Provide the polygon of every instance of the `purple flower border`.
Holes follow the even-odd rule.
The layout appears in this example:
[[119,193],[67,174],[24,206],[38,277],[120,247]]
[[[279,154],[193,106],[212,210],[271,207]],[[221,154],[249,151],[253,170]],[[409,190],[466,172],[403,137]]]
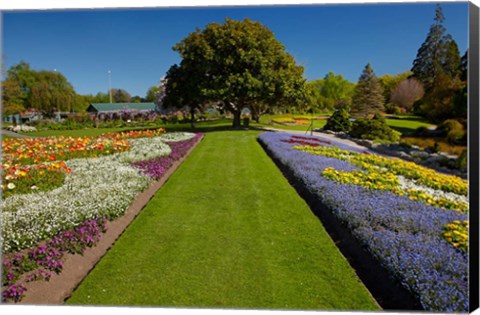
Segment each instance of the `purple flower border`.
[[203,137],[203,133],[196,133],[193,137],[187,140],[182,141],[170,142],[166,142],[171,148],[171,154],[167,156],[164,156],[149,160],[136,162],[130,164],[140,169],[142,173],[148,175],[156,180],[160,179],[168,170],[172,165],[175,162],[179,160],[187,154],[187,153],[199,139]]
[[80,225],[70,230],[64,231],[57,234],[43,245],[37,245],[31,250],[24,255],[18,254],[10,259],[2,259],[2,302],[13,302],[17,303],[21,301],[25,295],[27,288],[21,281],[29,282],[41,280],[49,281],[53,273],[60,274],[64,267],[63,257],[68,253],[75,254],[82,254],[86,248],[95,246],[100,240],[102,234],[106,232],[106,218],[100,218],[93,220],[86,220]]
[[[279,162],[290,169],[297,178],[344,224],[348,227],[355,238],[368,249],[371,254],[397,279],[420,300],[423,307],[427,310],[447,312],[467,312],[469,304],[468,295],[468,258],[466,254],[456,249],[441,237],[441,232],[444,225],[454,220],[467,220],[468,216],[452,211],[445,210],[384,191],[369,190],[359,186],[336,183],[321,176],[322,171],[327,167],[332,167],[338,170],[350,171],[358,168],[348,162],[307,153],[292,149],[292,145],[282,141],[290,139],[291,134],[267,132],[259,135],[259,139]],[[364,152],[344,144],[331,141],[333,145],[345,150]],[[311,137],[324,140],[320,137]]]

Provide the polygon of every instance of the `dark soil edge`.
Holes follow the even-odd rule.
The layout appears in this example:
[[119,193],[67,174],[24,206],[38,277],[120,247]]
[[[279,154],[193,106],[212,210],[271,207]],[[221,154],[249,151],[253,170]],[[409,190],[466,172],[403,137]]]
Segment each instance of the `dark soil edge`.
[[193,145],[182,158],[174,163],[163,176],[160,180],[152,182],[149,187],[137,196],[126,211],[124,215],[106,224],[108,230],[101,238],[98,244],[94,247],[86,249],[83,255],[65,254],[63,259],[64,263],[64,270],[59,274],[54,274],[49,281],[37,281],[24,283],[27,289],[25,297],[17,304],[36,305],[62,305],[71,295],[74,290],[80,285],[83,280],[94,268],[101,259],[115,243],[117,239],[121,236],[130,224],[139,214],[155,194],[168,180],[175,171],[197,146],[203,138],[202,135]]
[[306,202],[312,211],[320,220],[334,242],[364,284],[381,307],[386,310],[408,310],[413,311],[424,310],[419,300],[409,291],[402,286],[397,280],[393,279],[389,272],[372,256],[352,234],[350,230],[339,220],[329,208],[324,205],[315,193],[311,192],[305,184],[294,176],[294,172],[289,167],[282,164],[274,155],[262,141],[258,140],[258,142],[272,160],[281,171],[290,184]]

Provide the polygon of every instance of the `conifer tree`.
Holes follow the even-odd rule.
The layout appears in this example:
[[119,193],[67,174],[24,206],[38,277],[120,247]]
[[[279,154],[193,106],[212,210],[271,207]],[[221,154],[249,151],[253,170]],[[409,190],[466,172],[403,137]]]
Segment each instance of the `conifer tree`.
[[337,109],[327,121],[327,122],[323,129],[326,130],[331,130],[337,132],[349,132],[351,129],[352,123],[350,120],[350,116],[348,112],[344,107],[339,107],[341,108]]
[[452,78],[457,77],[461,60],[457,44],[449,34],[446,34],[446,28],[442,25],[445,19],[440,5],[438,4],[436,8],[434,23],[430,28],[429,32],[426,39],[419,49],[412,68],[413,76],[422,82],[427,93],[433,88],[435,80],[438,78],[441,72]]
[[378,113],[384,110],[384,102],[383,89],[369,62],[364,69],[355,88],[353,97],[352,98],[351,115],[356,118],[360,117],[364,117]]

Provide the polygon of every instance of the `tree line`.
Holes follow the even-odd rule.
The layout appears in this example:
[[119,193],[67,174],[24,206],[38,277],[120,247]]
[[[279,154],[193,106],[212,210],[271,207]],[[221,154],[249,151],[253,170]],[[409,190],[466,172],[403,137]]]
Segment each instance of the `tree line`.
[[[370,63],[366,65],[356,84],[346,80],[342,75],[331,72],[321,79],[307,82],[304,77],[304,70],[268,28],[260,23],[246,19],[242,21],[227,19],[222,23],[210,23],[203,29],[198,29],[172,47],[181,57],[181,62],[171,66],[160,85],[149,88],[145,97],[132,96],[123,89],[112,89],[112,102],[159,102],[164,109],[179,109],[190,111],[193,122],[194,114],[213,107],[223,113],[230,112],[233,116],[233,126],[239,126],[241,113],[246,108],[250,109],[253,118],[257,120],[265,113],[281,112],[311,112],[343,110],[355,117],[370,117],[381,112],[396,114],[409,113],[420,115],[435,123],[451,118],[467,119],[467,52],[461,57],[456,43],[443,26],[444,18],[441,7],[437,4],[434,21],[424,42],[419,49],[410,71],[392,75],[376,76]],[[90,103],[109,103],[111,94],[99,92],[95,95],[78,95],[62,73],[51,71],[34,71],[25,61],[8,69],[3,85],[3,114],[16,113],[29,108],[35,108],[48,113],[55,111],[84,111]]]
[[[110,91],[94,94],[81,95],[76,93],[72,85],[63,74],[57,71],[39,70],[32,69],[28,63],[21,61],[21,62],[9,68],[6,72],[5,78],[2,83],[2,115],[18,114],[26,110],[34,109],[43,113],[47,116],[53,116],[55,112],[73,112],[80,113],[85,112],[90,103],[110,103]],[[144,97],[136,96],[131,96],[126,90],[119,88],[111,88],[112,102],[116,103],[127,102],[152,102],[156,101],[158,86],[151,86]]]
[[239,117],[243,108],[249,108],[255,120],[265,113],[277,111],[333,111],[341,108],[355,117],[372,117],[375,113],[385,112],[394,114],[409,113],[420,115],[433,122],[437,123],[449,118],[465,119],[467,114],[466,89],[467,52],[461,59],[457,44],[443,26],[444,18],[441,7],[437,4],[434,20],[426,39],[419,49],[410,71],[393,75],[376,76],[370,63],[366,65],[357,83],[350,82],[341,75],[330,72],[322,79],[307,82],[303,76],[303,67],[299,66],[270,30],[262,24],[247,19],[240,21],[226,19],[224,23],[211,23],[202,30],[198,29],[172,48],[180,54],[182,61],[170,67],[165,80],[165,96],[162,103],[164,107],[189,108],[192,114],[209,106],[216,106],[219,110],[232,113],[234,117],[233,126],[239,126]]

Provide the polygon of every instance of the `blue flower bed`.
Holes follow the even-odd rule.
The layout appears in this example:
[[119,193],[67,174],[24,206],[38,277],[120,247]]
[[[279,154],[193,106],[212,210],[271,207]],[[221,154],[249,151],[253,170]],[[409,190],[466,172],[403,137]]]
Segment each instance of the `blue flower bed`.
[[[426,310],[449,312],[468,312],[468,258],[466,254],[456,249],[441,237],[443,226],[455,220],[468,220],[468,216],[454,211],[445,210],[400,196],[387,191],[371,190],[355,185],[341,184],[324,178],[321,174],[325,168],[330,167],[344,171],[358,170],[358,168],[346,161],[311,154],[292,149],[293,145],[281,141],[290,139],[291,134],[267,132],[260,135],[259,139],[279,162],[290,169],[297,178],[344,224],[349,228],[353,236],[362,244],[366,246],[371,254],[406,288],[416,296]],[[346,150],[361,152],[357,149],[331,141],[331,145]]]

